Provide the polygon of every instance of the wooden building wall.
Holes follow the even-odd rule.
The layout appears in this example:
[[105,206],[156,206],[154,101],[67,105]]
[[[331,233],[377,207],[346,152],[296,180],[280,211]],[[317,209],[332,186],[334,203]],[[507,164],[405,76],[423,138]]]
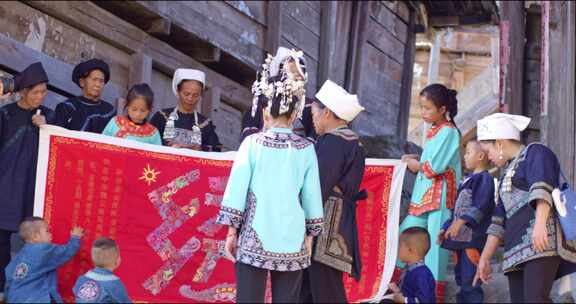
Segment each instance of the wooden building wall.
[[176,68],[184,67],[201,69],[207,72],[207,88],[201,104],[202,112],[214,119],[220,139],[228,149],[235,149],[239,145],[240,117],[251,105],[250,85],[254,79],[256,68],[262,63],[266,52],[274,52],[278,46],[299,48],[304,51],[307,61],[309,77],[308,96],[312,97],[324,81],[329,78],[358,94],[366,110],[353,125],[362,135],[397,134],[404,139],[406,135],[414,50],[414,32],[415,12],[407,2],[394,1],[347,2],[327,1],[18,1],[0,2],[0,69],[11,74],[40,59],[48,70],[51,93],[46,104],[51,107],[69,96],[79,94],[79,90],[71,81],[71,72],[75,64],[90,58],[101,58],[109,63],[112,71],[111,82],[106,86],[104,99],[112,103],[125,94],[130,85],[141,82],[150,82],[155,92],[157,109],[176,105],[176,100],[171,91],[171,76]]

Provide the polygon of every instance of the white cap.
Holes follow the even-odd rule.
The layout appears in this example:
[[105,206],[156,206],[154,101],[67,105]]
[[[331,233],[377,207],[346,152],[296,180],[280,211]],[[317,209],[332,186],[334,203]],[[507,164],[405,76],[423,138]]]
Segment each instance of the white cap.
[[478,140],[487,140],[510,139],[520,141],[520,133],[527,128],[531,120],[530,118],[524,116],[500,113],[496,113],[479,120],[477,123],[477,136]]
[[194,69],[177,69],[174,74],[172,85],[173,91],[176,97],[178,97],[178,86],[182,81],[187,80],[195,80],[201,82],[205,87],[205,73],[202,71]]
[[356,95],[349,94],[346,90],[330,80],[326,80],[320,90],[315,96],[318,100],[328,108],[340,118],[349,122],[353,121],[360,112],[365,108],[361,106]]

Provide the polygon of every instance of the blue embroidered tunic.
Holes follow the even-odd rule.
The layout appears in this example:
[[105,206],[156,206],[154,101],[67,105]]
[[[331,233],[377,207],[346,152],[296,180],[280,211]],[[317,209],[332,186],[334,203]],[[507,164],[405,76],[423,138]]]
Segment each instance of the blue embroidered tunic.
[[410,304],[415,303],[436,303],[436,297],[435,293],[436,287],[436,282],[432,273],[428,267],[422,261],[408,266],[401,275],[399,287],[405,298],[405,302]]
[[491,218],[495,205],[495,190],[494,180],[488,171],[472,174],[461,183],[454,211],[451,218],[444,224],[443,229],[446,230],[457,217],[467,222],[461,229],[457,237],[453,239],[447,240],[442,244],[442,247],[451,250],[456,250],[470,248],[474,248],[482,251],[487,238],[486,232],[491,223]]
[[242,143],[237,153],[224,196],[219,216],[217,222],[226,225],[230,225],[240,229],[236,258],[238,262],[265,269],[277,271],[294,271],[303,269],[309,266],[310,260],[304,241],[306,235],[318,236],[322,232],[323,218],[322,196],[320,186],[318,164],[313,144],[307,140],[296,135],[289,129],[274,128],[264,132],[250,135]]
[[150,123],[146,123],[139,125],[134,123],[127,116],[117,116],[109,122],[102,134],[109,136],[124,138],[140,142],[158,145],[162,145],[162,142],[159,131]]
[[14,257],[5,270],[6,278],[5,298],[8,303],[14,303],[37,302],[50,303],[52,300],[61,304],[62,300],[57,290],[57,275],[56,270],[63,264],[70,260],[76,254],[80,247],[80,238],[72,236],[66,245],[57,245],[49,243],[33,244],[26,244],[18,254]]
[[128,295],[125,287],[121,280],[109,270],[97,267],[91,270],[79,277],[73,289],[76,303],[130,303],[132,302]]
[[537,253],[532,246],[532,232],[535,224],[536,202],[542,200],[553,206],[551,191],[559,185],[559,163],[554,153],[544,145],[538,144],[531,144],[520,152],[511,162],[506,169],[500,183],[499,192],[499,199],[492,218],[492,223],[488,230],[488,234],[493,235],[503,240],[505,249],[502,269],[506,272],[517,270],[517,266],[525,262],[539,258],[559,255],[574,263],[574,252],[565,244],[555,212],[551,211],[547,223],[549,246],[542,253]]

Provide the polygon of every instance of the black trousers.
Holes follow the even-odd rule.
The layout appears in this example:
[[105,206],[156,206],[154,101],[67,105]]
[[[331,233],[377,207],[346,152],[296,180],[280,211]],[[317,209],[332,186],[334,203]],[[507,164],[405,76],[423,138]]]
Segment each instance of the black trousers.
[[550,292],[558,271],[562,259],[558,256],[552,257],[545,257],[526,262],[521,265],[521,270],[512,272],[507,274],[509,282],[510,295],[512,303],[552,303],[550,296]]
[[310,267],[304,270],[301,298],[301,303],[348,303],[343,282],[343,274],[342,272],[331,267],[318,262],[313,261]]
[[264,269],[258,268],[245,264],[236,262],[237,293],[236,303],[264,303],[268,271],[271,275],[272,303],[298,303],[300,299],[300,291],[302,283],[302,271],[289,271],[285,272],[277,271],[271,271]]
[[0,292],[4,292],[5,283],[6,279],[5,278],[5,268],[9,263],[11,259],[11,236],[13,232],[4,230],[0,230]]

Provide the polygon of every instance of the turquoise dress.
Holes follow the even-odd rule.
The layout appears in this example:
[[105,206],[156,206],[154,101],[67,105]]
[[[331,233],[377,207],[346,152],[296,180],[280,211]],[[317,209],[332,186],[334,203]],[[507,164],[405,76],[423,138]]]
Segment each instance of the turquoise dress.
[[420,227],[428,229],[431,239],[431,247],[425,259],[425,263],[430,269],[438,282],[437,287],[439,291],[443,289],[449,258],[449,251],[440,247],[435,241],[443,225],[451,216],[451,210],[455,205],[457,193],[457,185],[461,178],[460,134],[454,125],[450,122],[445,122],[431,127],[427,134],[420,161],[420,168],[414,186],[408,215],[403,222],[400,228],[401,231],[411,227]]
[[162,145],[162,142],[159,131],[153,125],[149,123],[138,125],[133,122],[125,116],[117,116],[109,121],[102,134],[109,136],[129,139],[144,143],[147,143],[157,145]]
[[240,230],[236,255],[237,262],[246,264],[259,268],[276,271],[296,271],[310,266],[310,257],[305,247],[305,235],[317,236],[321,233],[323,225],[323,209],[318,166],[314,145],[309,141],[296,135],[290,129],[272,128],[267,131],[248,136],[242,143],[237,153],[225,192],[217,222],[226,225],[234,226]]

